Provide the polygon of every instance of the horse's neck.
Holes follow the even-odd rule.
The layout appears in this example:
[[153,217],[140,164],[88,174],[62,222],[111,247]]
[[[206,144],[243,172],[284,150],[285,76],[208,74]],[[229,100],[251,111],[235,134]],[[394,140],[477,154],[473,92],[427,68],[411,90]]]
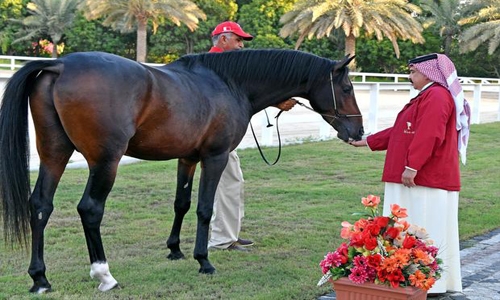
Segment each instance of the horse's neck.
[[307,98],[305,90],[302,86],[289,86],[285,87],[267,86],[265,80],[259,85],[256,84],[249,88],[249,98],[252,105],[253,111],[253,115],[254,114],[270,106],[273,106],[278,104],[293,97],[305,97]]

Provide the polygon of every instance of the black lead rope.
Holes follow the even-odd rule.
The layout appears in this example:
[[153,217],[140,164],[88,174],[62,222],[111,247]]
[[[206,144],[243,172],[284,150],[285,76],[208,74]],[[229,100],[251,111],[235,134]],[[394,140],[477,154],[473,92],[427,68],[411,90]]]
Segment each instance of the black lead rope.
[[[276,164],[279,160],[281,153],[282,145],[280,135],[278,121],[279,117],[283,111],[282,109],[275,117],[276,121],[276,128],[279,145],[278,150],[278,154],[274,162],[270,163],[266,158],[258,142],[258,140],[256,136],[251,121],[250,124],[251,130],[258,149],[260,153],[261,156],[267,165],[272,166]],[[270,124],[269,122],[268,120],[268,124]],[[266,126],[269,127],[271,126]]]

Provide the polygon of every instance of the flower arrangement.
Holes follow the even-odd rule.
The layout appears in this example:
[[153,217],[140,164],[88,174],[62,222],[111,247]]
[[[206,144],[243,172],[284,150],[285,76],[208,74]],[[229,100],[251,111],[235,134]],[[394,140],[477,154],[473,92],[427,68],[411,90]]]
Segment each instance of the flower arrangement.
[[391,216],[379,216],[378,206],[381,197],[370,195],[361,199],[367,213],[363,213],[366,217],[359,220],[353,224],[342,222],[341,237],[346,240],[333,252],[329,252],[320,263],[323,275],[318,285],[347,276],[352,282],[360,284],[368,282],[396,287],[403,287],[412,286],[428,291],[440,277],[442,260],[437,258],[438,248],[433,245],[433,241],[429,239],[425,229],[408,223],[405,219],[407,215],[407,210],[395,204],[391,205]]

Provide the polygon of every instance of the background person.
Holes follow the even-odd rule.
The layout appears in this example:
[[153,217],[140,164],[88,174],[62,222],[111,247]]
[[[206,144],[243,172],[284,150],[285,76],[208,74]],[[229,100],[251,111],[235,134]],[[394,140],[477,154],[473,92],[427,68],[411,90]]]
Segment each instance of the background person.
[[[241,225],[244,214],[244,180],[238,155],[235,149],[229,153],[228,162],[224,170],[219,183],[214,200],[214,208],[211,223],[211,236],[208,245],[209,249],[223,249],[245,251],[249,251],[245,247],[253,245],[253,241],[240,238]],[[221,52],[235,50],[239,50],[244,48],[244,41],[249,41],[253,39],[253,36],[245,32],[237,22],[227,21],[216,26],[212,33],[212,38],[213,46],[209,52]],[[280,110],[290,110],[297,102],[292,98],[276,105]]]
[[459,153],[464,164],[466,157],[466,149],[468,140],[470,111],[459,82],[454,64],[447,56],[440,54],[430,54],[409,60],[410,73],[409,78],[414,88],[421,91],[399,113],[393,126],[359,141],[350,142],[354,147],[367,146],[373,151],[387,150],[382,179],[385,183],[384,202],[384,215],[390,215],[390,205],[395,203],[408,209],[408,222],[424,227],[439,248],[439,256],[443,261],[443,270],[441,279],[437,281],[429,293],[438,294],[450,291],[462,292],[458,223],[458,208],[460,184]]

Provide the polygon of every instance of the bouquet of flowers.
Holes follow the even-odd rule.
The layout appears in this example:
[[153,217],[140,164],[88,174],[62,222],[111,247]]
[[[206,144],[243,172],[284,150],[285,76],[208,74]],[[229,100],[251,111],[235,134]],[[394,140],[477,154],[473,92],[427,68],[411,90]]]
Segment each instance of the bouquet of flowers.
[[329,252],[319,264],[324,275],[318,283],[320,285],[332,280],[336,280],[342,277],[348,277],[352,282],[361,284],[368,282],[396,287],[412,286],[428,291],[440,277],[442,260],[437,258],[438,248],[433,245],[433,241],[429,239],[425,229],[408,223],[405,219],[407,215],[406,209],[395,204],[391,205],[391,216],[380,216],[378,209],[381,197],[370,195],[361,199],[367,213],[363,213],[366,217],[359,220],[353,224],[342,222],[341,237],[346,240],[333,252]]

